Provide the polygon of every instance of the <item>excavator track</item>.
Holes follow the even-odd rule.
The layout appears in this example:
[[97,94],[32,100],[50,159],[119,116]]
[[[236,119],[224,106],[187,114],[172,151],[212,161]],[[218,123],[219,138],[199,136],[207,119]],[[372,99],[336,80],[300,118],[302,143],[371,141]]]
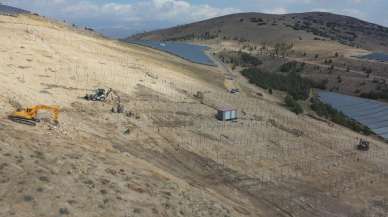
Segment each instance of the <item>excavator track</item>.
[[9,116],[9,119],[14,122],[27,125],[32,126],[36,126],[36,122],[35,120],[31,120],[23,118],[11,116]]

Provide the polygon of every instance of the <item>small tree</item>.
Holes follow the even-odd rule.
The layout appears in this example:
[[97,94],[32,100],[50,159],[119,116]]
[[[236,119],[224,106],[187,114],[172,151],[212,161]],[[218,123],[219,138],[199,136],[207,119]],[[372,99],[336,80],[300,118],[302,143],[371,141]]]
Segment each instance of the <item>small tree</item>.
[[298,115],[299,114],[303,113],[303,109],[302,107],[292,96],[288,95],[287,95],[285,99],[285,103],[288,108],[293,112]]
[[369,69],[366,69],[365,73],[367,74],[367,78],[369,78],[372,73],[372,69],[371,68],[367,68]]
[[338,83],[342,83],[342,78],[339,74],[339,76],[337,76],[337,79]]
[[289,44],[283,42],[281,43],[276,43],[274,47],[275,56],[279,57],[280,55],[283,58],[288,55],[289,52],[293,49],[294,45],[293,43],[289,43]]

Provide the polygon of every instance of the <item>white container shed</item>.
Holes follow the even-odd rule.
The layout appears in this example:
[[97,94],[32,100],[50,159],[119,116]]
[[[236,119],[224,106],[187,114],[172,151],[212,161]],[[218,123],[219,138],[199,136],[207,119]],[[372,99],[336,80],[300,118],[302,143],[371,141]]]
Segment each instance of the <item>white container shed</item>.
[[236,120],[237,118],[237,110],[232,108],[226,107],[221,107],[217,109],[218,111],[217,115],[217,119],[221,121],[225,121]]

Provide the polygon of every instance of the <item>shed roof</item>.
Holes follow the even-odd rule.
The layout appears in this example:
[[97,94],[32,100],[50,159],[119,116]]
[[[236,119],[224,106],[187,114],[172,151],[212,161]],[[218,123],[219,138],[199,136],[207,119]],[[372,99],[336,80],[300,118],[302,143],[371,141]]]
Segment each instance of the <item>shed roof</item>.
[[230,107],[218,107],[217,110],[220,111],[225,112],[230,111],[234,111],[237,109]]

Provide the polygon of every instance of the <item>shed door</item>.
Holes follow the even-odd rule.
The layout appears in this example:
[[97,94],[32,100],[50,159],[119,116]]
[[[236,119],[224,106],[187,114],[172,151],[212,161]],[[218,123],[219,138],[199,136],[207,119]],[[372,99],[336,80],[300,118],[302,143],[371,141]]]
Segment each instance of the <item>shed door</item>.
[[226,111],[225,114],[225,120],[230,120],[231,118],[231,112],[230,111]]
[[235,111],[231,111],[231,119],[236,119],[237,117],[237,112]]

